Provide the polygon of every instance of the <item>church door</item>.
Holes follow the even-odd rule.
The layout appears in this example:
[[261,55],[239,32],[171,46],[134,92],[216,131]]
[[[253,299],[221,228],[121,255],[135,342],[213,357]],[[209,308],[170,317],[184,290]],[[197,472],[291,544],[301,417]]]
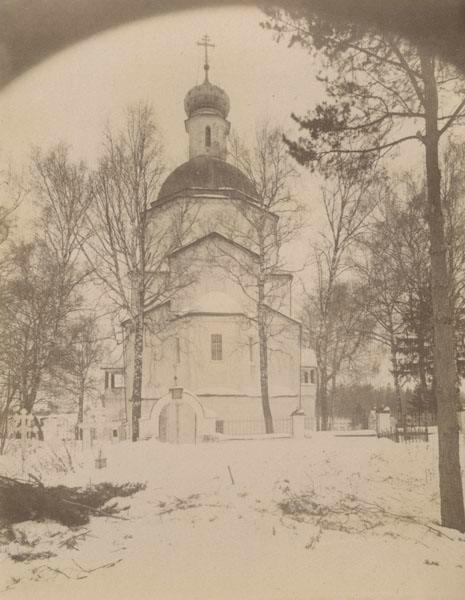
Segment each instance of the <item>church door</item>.
[[160,441],[172,443],[196,443],[196,433],[197,425],[195,412],[191,406],[181,400],[176,400],[171,402],[161,410],[159,418],[159,437]]

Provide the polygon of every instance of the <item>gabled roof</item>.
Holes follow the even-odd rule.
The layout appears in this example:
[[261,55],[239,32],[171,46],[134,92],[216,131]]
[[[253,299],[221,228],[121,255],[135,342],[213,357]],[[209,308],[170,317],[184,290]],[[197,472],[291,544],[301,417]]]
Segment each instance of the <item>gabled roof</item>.
[[207,234],[191,242],[172,251],[168,256],[173,256],[190,248],[203,243],[209,239],[213,239],[215,238],[233,246],[247,253],[253,257],[253,258],[258,259],[259,255],[255,252],[233,240],[230,239],[218,232],[214,231]]

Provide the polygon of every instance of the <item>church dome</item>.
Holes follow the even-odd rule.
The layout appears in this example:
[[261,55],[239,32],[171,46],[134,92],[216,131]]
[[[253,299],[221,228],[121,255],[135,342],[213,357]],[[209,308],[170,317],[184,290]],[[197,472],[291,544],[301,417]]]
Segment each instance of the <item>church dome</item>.
[[256,197],[256,192],[253,184],[242,171],[230,164],[222,160],[203,155],[194,158],[176,168],[167,178],[163,184],[158,195],[158,199],[162,199],[189,189],[198,189],[217,190],[223,188],[227,188],[236,190],[248,196]]
[[190,118],[195,112],[205,110],[212,110],[219,113],[225,120],[229,112],[230,104],[229,97],[223,89],[217,86],[212,84],[206,79],[203,83],[192,88],[187,94],[184,101],[184,105],[187,116]]

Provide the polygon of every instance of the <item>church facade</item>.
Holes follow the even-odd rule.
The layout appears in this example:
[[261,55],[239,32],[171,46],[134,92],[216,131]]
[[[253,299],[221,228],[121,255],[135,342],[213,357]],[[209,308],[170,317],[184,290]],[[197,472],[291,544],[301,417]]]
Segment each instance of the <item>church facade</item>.
[[[260,381],[260,359],[257,320],[257,271],[260,258],[255,231],[250,227],[254,217],[261,210],[253,184],[240,170],[226,161],[227,153],[229,98],[223,90],[209,81],[207,60],[204,82],[191,89],[185,97],[186,129],[188,138],[189,160],[175,169],[166,179],[150,209],[152,227],[160,227],[162,223],[174,223],[167,230],[173,239],[162,270],[157,276],[182,282],[166,300],[147,304],[143,359],[142,411],[139,425],[140,437],[176,442],[195,442],[215,436],[259,433],[264,427]],[[276,432],[288,431],[291,413],[300,407],[305,411],[307,428],[313,428],[315,407],[316,369],[314,364],[302,364],[301,323],[292,316],[292,275],[282,270],[268,273],[265,291],[267,325],[269,399]],[[279,217],[267,212],[265,226],[268,237],[273,237]],[[128,351],[126,369],[126,397],[131,398],[131,357]],[[304,351],[305,363],[314,363]]]

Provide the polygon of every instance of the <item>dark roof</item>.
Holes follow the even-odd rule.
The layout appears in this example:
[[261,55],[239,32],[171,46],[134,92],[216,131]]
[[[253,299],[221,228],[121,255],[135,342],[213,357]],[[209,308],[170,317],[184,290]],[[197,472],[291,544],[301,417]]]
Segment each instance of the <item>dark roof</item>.
[[226,188],[236,190],[248,196],[256,197],[256,192],[254,186],[244,173],[232,165],[222,160],[203,155],[194,158],[176,168],[166,179],[161,188],[158,197],[160,199],[175,195],[181,192],[194,189],[201,190],[218,190]]

